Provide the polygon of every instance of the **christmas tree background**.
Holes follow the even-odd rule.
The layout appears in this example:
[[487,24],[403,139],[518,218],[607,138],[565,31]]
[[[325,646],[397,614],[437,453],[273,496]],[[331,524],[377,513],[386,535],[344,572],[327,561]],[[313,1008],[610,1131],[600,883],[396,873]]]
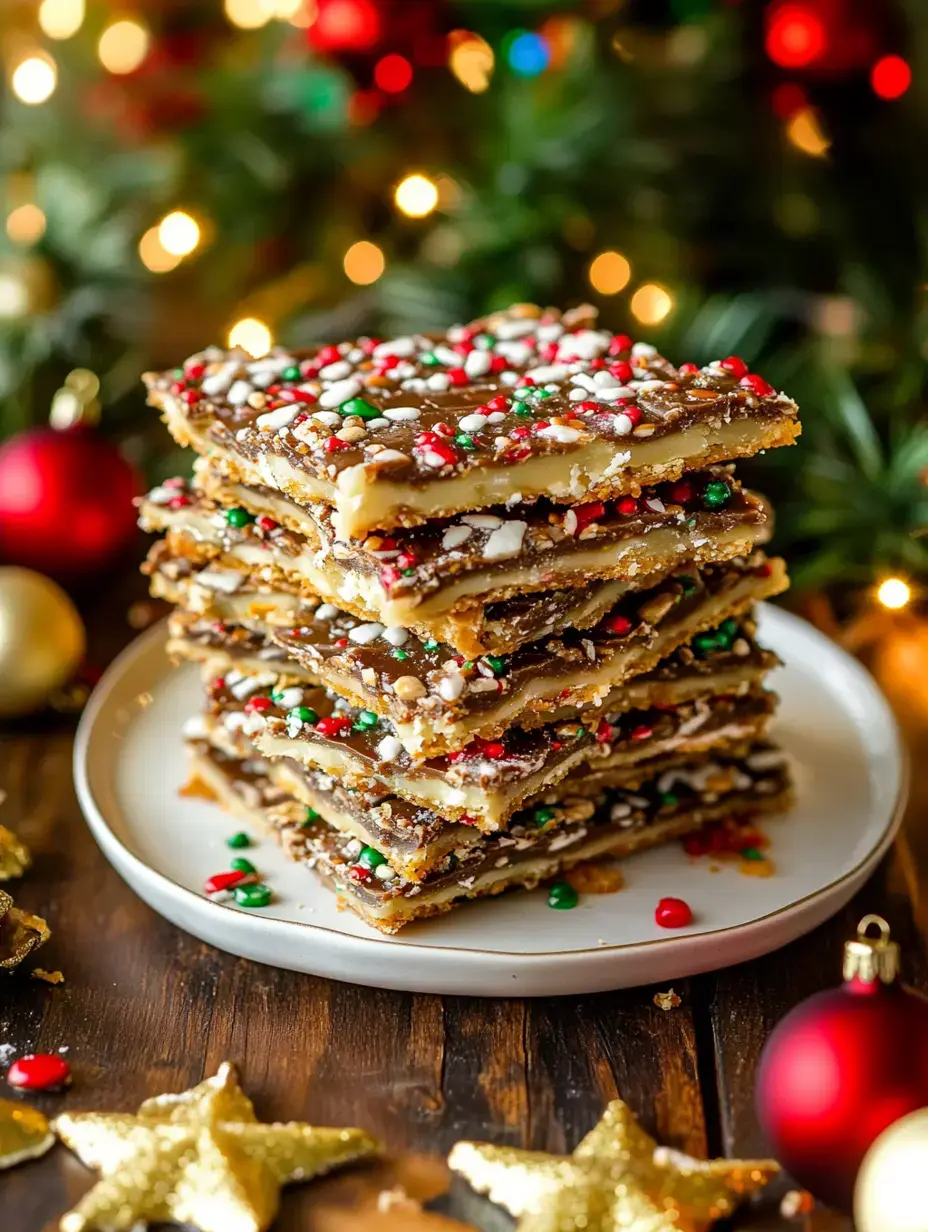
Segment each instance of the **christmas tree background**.
[[141,396],[138,374],[230,337],[252,349],[443,326],[515,300],[597,303],[607,325],[653,341],[677,362],[737,354],[801,403],[802,446],[742,468],[779,502],[778,546],[789,552],[798,584],[846,595],[896,573],[915,585],[927,574],[928,432],[923,415],[928,340],[925,163],[928,27],[924,4],[857,0],[592,0],[571,4],[516,0],[141,0],[6,0],[0,17],[5,74],[0,151],[0,437],[47,419],[50,406],[99,405],[102,425],[155,479],[178,468]]

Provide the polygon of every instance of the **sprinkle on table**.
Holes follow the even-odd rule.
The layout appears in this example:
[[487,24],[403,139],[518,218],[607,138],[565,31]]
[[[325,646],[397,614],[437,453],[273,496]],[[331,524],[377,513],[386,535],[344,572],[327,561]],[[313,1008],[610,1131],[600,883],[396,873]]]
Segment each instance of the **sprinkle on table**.
[[554,882],[549,888],[548,897],[548,906],[555,909],[564,910],[572,909],[577,906],[579,899],[578,893],[568,881]]
[[248,834],[244,832],[238,832],[233,834],[226,839],[226,844],[229,848],[236,849],[242,849],[251,846],[251,840]]
[[6,1076],[7,1083],[17,1089],[38,1091],[59,1089],[70,1084],[71,1078],[70,1066],[64,1058],[56,1054],[29,1054],[15,1060],[8,1070]]
[[239,884],[234,891],[235,902],[238,906],[249,909],[263,908],[271,902],[272,891],[265,883],[253,882],[246,884]]
[[669,929],[686,927],[693,922],[693,914],[689,905],[682,899],[670,897],[660,899],[655,911],[655,921],[661,927]]

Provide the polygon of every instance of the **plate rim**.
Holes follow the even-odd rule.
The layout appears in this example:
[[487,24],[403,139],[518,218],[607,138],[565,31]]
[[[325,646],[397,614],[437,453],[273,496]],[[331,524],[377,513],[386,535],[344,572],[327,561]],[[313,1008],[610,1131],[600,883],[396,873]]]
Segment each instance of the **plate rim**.
[[[761,602],[765,618],[802,628],[803,634],[813,638],[842,660],[843,666],[881,710],[899,775],[893,805],[878,839],[847,871],[802,897],[743,923],[649,939],[565,950],[522,952],[397,940],[374,932],[368,938],[312,921],[265,916],[250,916],[248,920],[265,929],[294,929],[325,934],[344,946],[367,949],[371,944],[391,948],[413,957],[416,953],[466,955],[493,966],[507,965],[514,960],[524,967],[544,965],[554,959],[601,959],[664,947],[678,949],[689,944],[695,946],[735,933],[746,939],[775,920],[801,913],[818,901],[836,895],[844,885],[877,866],[898,833],[909,792],[910,760],[896,719],[882,691],[864,665],[808,621],[783,608]],[[125,843],[112,828],[94,794],[90,780],[89,753],[99,717],[130,666],[152,652],[153,646],[166,642],[167,624],[166,617],[132,640],[108,665],[89,698],[76,729],[72,764],[77,799],[91,833],[109,863],[123,876],[122,869],[115,864],[106,846],[115,847],[119,858],[137,869],[137,875],[160,882],[168,894],[201,910],[205,901],[203,897],[146,862]],[[221,909],[237,919],[242,913],[222,903],[209,902],[208,907]],[[165,654],[164,665],[173,671]]]

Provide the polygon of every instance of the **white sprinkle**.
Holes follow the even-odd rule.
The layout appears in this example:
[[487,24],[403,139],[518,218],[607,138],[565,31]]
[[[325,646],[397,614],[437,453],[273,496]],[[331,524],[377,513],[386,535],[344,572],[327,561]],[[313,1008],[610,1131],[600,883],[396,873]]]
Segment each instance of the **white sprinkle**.
[[563,336],[560,342],[560,349],[565,353],[585,359],[591,359],[606,351],[611,341],[612,335],[606,332],[587,330],[581,330],[574,334]]
[[594,395],[597,401],[614,402],[624,398],[635,397],[635,391],[627,386],[615,385],[606,387],[597,387]]
[[548,846],[548,850],[553,853],[578,841],[586,835],[587,831],[585,827],[580,827],[576,832],[557,835]]
[[395,355],[401,357],[407,357],[415,354],[418,349],[415,339],[409,336],[403,336],[398,338],[380,343],[374,348],[373,357],[378,358],[385,356]]
[[611,426],[617,435],[624,436],[630,434],[634,427],[632,420],[627,415],[620,413],[613,418]]
[[299,687],[294,686],[283,689],[275,695],[274,699],[276,704],[286,710],[290,710],[303,704],[305,694],[303,689]]
[[497,321],[494,328],[495,337],[502,340],[509,340],[521,338],[534,332],[537,325],[536,320],[532,319],[511,318]]
[[381,864],[376,867],[374,871],[374,876],[378,879],[384,882],[394,880],[397,875],[393,869],[387,864]]
[[440,363],[446,366],[455,367],[460,366],[461,358],[459,354],[448,347],[438,343],[431,352]]
[[345,360],[340,360],[327,365],[320,370],[318,374],[321,380],[332,381],[341,380],[349,376],[352,371],[352,365]]
[[593,377],[594,385],[598,387],[608,387],[620,385],[621,383],[613,374],[606,370],[600,370],[595,373]]
[[488,423],[494,425],[504,421],[506,417],[504,412],[500,411],[492,411],[486,418]]
[[381,740],[377,746],[377,752],[382,761],[394,761],[403,751],[403,745],[397,738],[391,735],[387,735]]
[[377,467],[393,463],[403,463],[409,461],[409,456],[401,451],[390,449],[383,449],[368,461],[371,464],[376,464]]
[[663,502],[659,498],[653,497],[645,500],[645,505],[652,511],[658,513],[662,513],[666,512],[666,508]]
[[408,630],[400,626],[392,626],[384,628],[382,636],[394,647],[400,647],[408,640],[409,634]]
[[284,428],[289,425],[296,417],[300,409],[298,405],[290,404],[258,416],[256,423],[261,430]]
[[630,817],[632,813],[632,809],[630,804],[624,801],[620,801],[612,806],[610,814],[610,818],[614,823]]
[[439,682],[437,690],[442,699],[449,702],[453,702],[460,696],[464,689],[465,683],[465,679],[460,673],[454,672],[443,677]]
[[486,416],[474,413],[465,416],[458,421],[458,425],[461,430],[468,433],[479,432],[486,426],[488,421]]
[[503,524],[503,520],[495,515],[481,514],[469,514],[462,517],[462,522],[475,529],[483,529],[492,530],[497,528]]
[[491,369],[492,357],[488,352],[474,349],[466,356],[463,366],[467,375],[473,379],[484,375]]
[[527,529],[527,523],[520,521],[509,521],[491,533],[483,549],[483,558],[488,559],[504,559],[518,554],[521,549],[524,536]]
[[567,367],[562,364],[551,364],[549,365],[544,365],[528,370],[526,376],[530,377],[537,384],[543,384],[548,382],[560,381],[564,379],[569,375]]
[[230,386],[239,367],[238,362],[231,362],[222,365],[218,370],[208,375],[202,380],[201,387],[202,393],[208,396],[216,396],[225,392]]
[[185,739],[190,740],[201,740],[206,738],[210,732],[204,715],[198,714],[192,716],[185,721],[182,727],[182,734]]
[[454,549],[464,543],[473,533],[471,527],[464,525],[450,526],[445,530],[442,541],[442,548],[446,550]]
[[390,422],[387,418],[381,417],[367,420],[364,425],[367,430],[378,430],[390,426]]
[[[145,498],[149,503],[160,506],[169,504],[170,501],[182,493],[180,489],[158,486],[150,491]],[[221,519],[223,523],[225,519]]]
[[382,634],[384,630],[384,626],[377,622],[368,622],[356,626],[349,631],[348,636],[351,641],[361,645],[365,645],[371,642]]
[[574,388],[569,391],[568,397],[570,401],[577,402],[588,399],[589,393],[590,391],[584,388]]
[[213,569],[208,568],[197,574],[196,581],[208,589],[228,594],[234,593],[244,584],[245,575],[235,570]]
[[564,332],[564,327],[558,322],[551,323],[539,326],[536,332],[536,335],[539,342],[549,342],[558,340]]
[[523,342],[502,340],[496,345],[495,351],[506,359],[508,363],[516,367],[520,367],[527,363],[533,354],[532,347]]
[[339,615],[339,609],[334,605],[330,603],[322,603],[315,609],[314,616],[315,620],[330,621]]
[[521,378],[518,372],[508,370],[501,373],[500,378],[501,383],[507,386],[515,386],[519,384]]
[[647,343],[637,342],[631,347],[631,356],[634,358],[652,358],[658,355],[657,347]]
[[245,404],[248,398],[253,391],[253,387],[250,382],[243,380],[236,380],[228,391],[226,396],[229,403],[234,406],[241,406]]
[[573,509],[569,509],[565,515],[563,524],[566,532],[572,536],[576,536],[579,526],[579,520],[576,513]]
[[637,387],[639,393],[654,391],[663,388],[666,383],[662,380],[650,379],[639,382]]
[[303,730],[304,724],[298,714],[289,714],[286,719],[286,729],[288,737],[294,739],[298,737]]
[[451,383],[450,378],[446,373],[435,373],[426,378],[426,387],[431,390],[440,392],[445,391],[449,388]]
[[550,425],[538,431],[537,435],[552,439],[560,443],[573,443],[580,439],[580,433],[578,430],[562,424],[550,424]]
[[236,700],[243,701],[255,693],[274,684],[276,680],[276,676],[265,674],[247,676],[243,675],[238,679],[230,682],[230,672],[225,677],[227,686]]
[[342,418],[337,412],[331,411],[314,412],[311,416],[312,419],[328,427],[333,427],[342,423]]
[[345,402],[361,393],[362,389],[361,382],[355,378],[350,378],[333,383],[319,395],[319,405],[324,409],[330,409],[340,406]]
[[360,840],[356,838],[352,838],[343,849],[343,854],[349,859],[354,859],[360,855],[363,845]]
[[[595,376],[582,371],[574,373],[571,377],[571,381],[572,385],[581,387],[588,392],[592,392],[596,386]],[[573,390],[570,395],[573,396]]]
[[424,449],[419,456],[424,465],[437,469],[439,469],[449,464],[448,460],[431,449]]
[[399,422],[414,421],[420,417],[420,412],[418,408],[412,407],[397,407],[384,410],[383,414],[389,420],[393,422]]

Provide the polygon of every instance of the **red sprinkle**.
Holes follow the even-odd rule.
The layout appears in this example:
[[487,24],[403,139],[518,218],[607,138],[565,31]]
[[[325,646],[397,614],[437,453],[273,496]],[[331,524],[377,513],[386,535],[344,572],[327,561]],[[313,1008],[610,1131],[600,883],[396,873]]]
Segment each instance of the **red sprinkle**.
[[320,349],[315,358],[315,362],[320,368],[339,361],[341,359],[341,355],[337,347],[333,345],[329,345]]
[[607,630],[618,635],[624,635],[631,631],[632,627],[632,623],[629,619],[622,615],[617,614],[609,618],[606,623]]
[[26,1090],[45,1090],[63,1087],[69,1084],[71,1079],[71,1068],[62,1056],[53,1054],[29,1054],[14,1061],[7,1071],[6,1080],[13,1087]]
[[469,340],[463,340],[454,344],[451,349],[458,355],[465,356],[475,350],[474,344]]
[[775,392],[774,387],[759,375],[749,373],[740,378],[739,385],[742,387],[751,390],[756,396],[769,396]]
[[195,363],[188,365],[185,369],[185,377],[189,380],[198,380],[204,376],[206,369],[202,363]]
[[684,900],[671,897],[665,897],[660,900],[655,911],[655,920],[658,925],[665,928],[679,928],[688,926],[693,921],[693,915],[690,907]]
[[642,724],[635,727],[630,734],[632,740],[641,740],[649,738],[653,735],[653,730],[645,724]]
[[679,365],[678,371],[682,374],[695,374],[700,371],[699,366],[689,361]]
[[172,509],[176,509],[188,506],[192,503],[188,496],[181,494],[169,499],[168,507]]
[[481,751],[483,756],[493,759],[500,759],[505,753],[505,747],[503,743],[499,742],[490,742],[485,745]]
[[325,736],[334,736],[346,729],[350,728],[351,724],[350,719],[342,717],[331,716],[325,718],[319,719],[315,725],[315,731]]
[[400,570],[391,565],[386,565],[380,571],[380,581],[384,588],[388,590],[400,580],[402,576]]
[[558,346],[556,342],[545,343],[540,350],[540,356],[545,363],[550,364],[554,362],[557,356],[558,350]]
[[608,743],[612,738],[612,727],[606,719],[601,719],[596,730],[595,737],[597,742],[603,744]]
[[248,713],[259,713],[269,710],[274,705],[270,697],[256,696],[248,699],[243,709]]
[[522,440],[530,436],[531,431],[528,427],[520,426],[515,428],[509,433],[510,439],[517,440]]
[[416,567],[417,561],[415,555],[409,552],[401,552],[397,558],[397,566],[402,570]]
[[633,427],[637,426],[640,422],[642,417],[642,413],[639,407],[632,405],[624,405],[621,412],[631,420]]
[[348,869],[348,877],[355,882],[364,883],[368,882],[371,878],[371,871],[365,867],[359,864],[353,864]]
[[470,383],[470,378],[464,368],[452,368],[447,370],[447,374],[453,386],[462,386]]
[[589,400],[585,400],[577,403],[575,410],[586,413],[594,413],[601,412],[605,409],[603,404]]
[[637,499],[630,496],[626,496],[619,499],[617,503],[617,509],[620,514],[628,516],[636,514],[639,508]]
[[201,398],[201,393],[197,390],[187,389],[182,394],[182,399],[186,404],[191,406],[196,404]]
[[500,355],[497,355],[492,358],[491,363],[490,370],[495,373],[501,372],[507,370],[507,362],[504,356]]
[[445,422],[439,422],[434,425],[434,431],[443,437],[450,437],[455,435],[455,429]]
[[360,346],[364,354],[369,357],[371,356],[381,340],[376,338],[365,338],[360,342]]
[[219,872],[206,879],[203,886],[204,894],[211,896],[229,891],[244,883],[250,878],[254,881],[254,875],[235,870]]
[[613,376],[624,384],[633,378],[633,370],[630,364],[626,361],[619,361],[610,365],[609,370]]
[[588,504],[574,507],[573,511],[577,520],[577,524],[575,534],[578,535],[587,526],[604,516],[606,509],[602,502],[593,502]]
[[502,395],[495,396],[486,403],[486,409],[491,412],[507,411],[510,405],[509,400],[506,396]]
[[732,375],[736,379],[743,378],[748,371],[747,364],[740,358],[736,356],[730,356],[720,361],[721,368]]
[[315,404],[317,401],[317,396],[310,391],[292,387],[280,390],[280,398],[286,403],[301,402],[299,403]]
[[262,514],[257,517],[256,524],[262,531],[268,533],[278,529],[279,523],[268,516]]
[[301,374],[304,379],[310,379],[315,378],[318,374],[320,365],[314,360],[303,360],[299,366]]
[[326,441],[324,446],[326,453],[332,453],[351,448],[350,443],[342,440],[335,436],[331,436]]
[[618,334],[613,336],[608,349],[609,356],[616,356],[630,350],[633,344],[631,337],[623,334]]
[[672,501],[680,504],[685,505],[692,500],[694,495],[691,483],[687,480],[681,480],[673,485],[670,493]]

